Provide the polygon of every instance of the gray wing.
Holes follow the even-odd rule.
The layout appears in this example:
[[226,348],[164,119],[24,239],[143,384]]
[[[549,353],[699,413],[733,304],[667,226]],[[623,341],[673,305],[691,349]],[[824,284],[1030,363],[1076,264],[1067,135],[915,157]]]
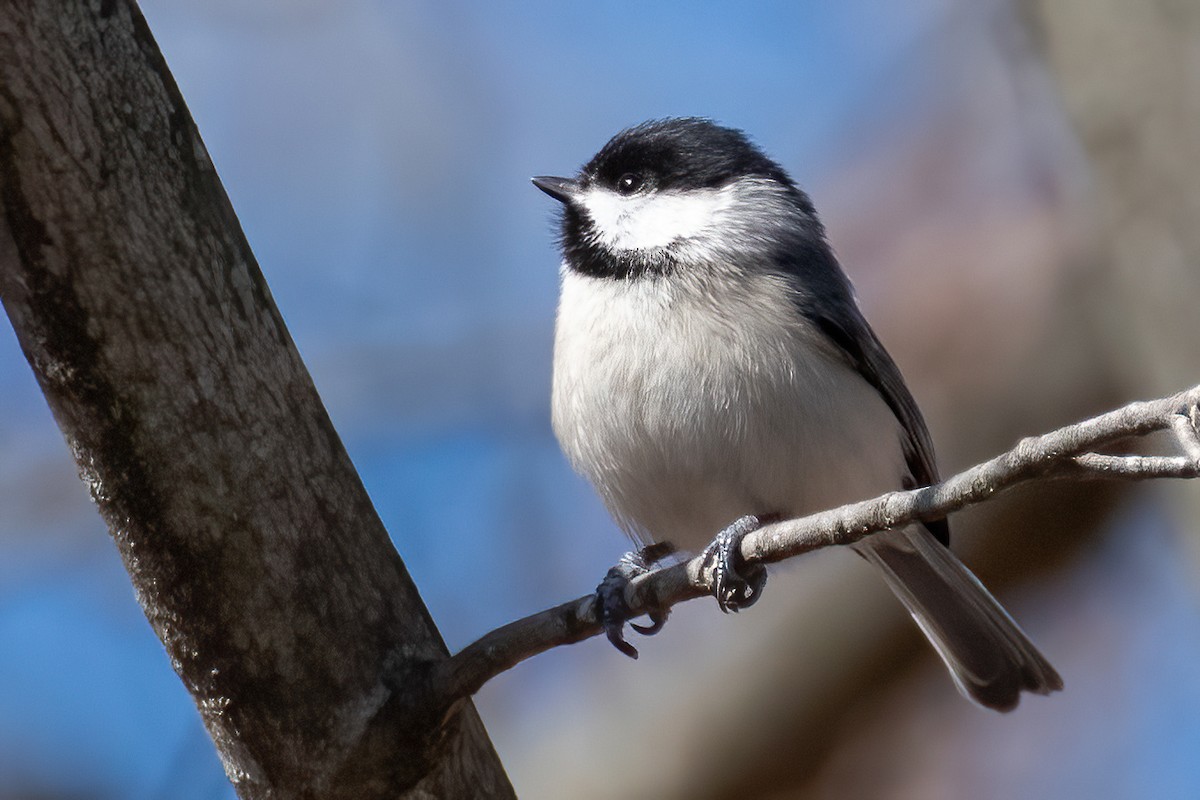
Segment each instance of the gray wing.
[[[944,545],[948,544],[949,528],[945,519],[873,536],[854,546],[857,552],[876,565],[943,659],[961,692],[983,706],[1005,711],[1016,707],[1021,690],[1044,694],[1063,688],[1061,677],[984,587]],[[778,263],[790,278],[797,311],[823,334],[829,346],[877,390],[902,426],[904,456],[913,482],[927,486],[938,480],[934,452],[925,422],[895,363],[858,309],[849,282],[826,244],[814,216],[812,226]]]
[[[879,393],[901,424],[904,432],[902,444],[905,460],[915,486],[928,486],[939,481],[932,442],[925,421],[898,368],[857,306],[850,283],[823,241],[819,248],[811,246],[795,250],[780,264],[791,278],[796,279],[795,301],[800,312],[822,332],[835,350]],[[925,524],[932,534],[945,545],[949,539],[949,528],[945,519]]]

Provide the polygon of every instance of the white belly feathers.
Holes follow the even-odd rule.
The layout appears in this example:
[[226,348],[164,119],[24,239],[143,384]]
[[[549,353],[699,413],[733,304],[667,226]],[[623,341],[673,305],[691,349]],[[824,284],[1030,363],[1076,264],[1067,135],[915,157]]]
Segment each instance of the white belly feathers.
[[668,540],[687,550],[699,550],[722,528],[744,514],[805,514],[898,488],[904,470],[898,422],[876,391],[839,359],[829,344],[796,314],[782,277],[765,274],[723,280],[720,293],[708,291],[702,275],[630,281],[585,277],[564,268],[555,347],[552,411],[554,430],[571,463],[594,484],[615,518],[639,543]]

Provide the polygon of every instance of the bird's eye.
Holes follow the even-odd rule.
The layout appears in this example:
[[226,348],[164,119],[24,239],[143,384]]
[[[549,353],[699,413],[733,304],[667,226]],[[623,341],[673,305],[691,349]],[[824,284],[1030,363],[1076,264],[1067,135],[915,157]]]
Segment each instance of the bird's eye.
[[644,182],[641,175],[634,173],[625,173],[616,181],[616,188],[619,194],[628,196],[636,192],[642,187]]

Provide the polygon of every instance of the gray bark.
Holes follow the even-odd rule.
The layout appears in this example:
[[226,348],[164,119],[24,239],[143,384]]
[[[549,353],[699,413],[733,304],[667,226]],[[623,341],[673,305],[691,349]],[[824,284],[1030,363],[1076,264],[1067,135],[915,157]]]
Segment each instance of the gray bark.
[[240,797],[512,797],[512,789],[470,703],[447,709],[429,701],[427,667],[446,656],[445,646],[347,457],[275,305],[166,64],[133,0],[4,3],[0,25],[0,300],[126,565],[139,602],[196,704]]

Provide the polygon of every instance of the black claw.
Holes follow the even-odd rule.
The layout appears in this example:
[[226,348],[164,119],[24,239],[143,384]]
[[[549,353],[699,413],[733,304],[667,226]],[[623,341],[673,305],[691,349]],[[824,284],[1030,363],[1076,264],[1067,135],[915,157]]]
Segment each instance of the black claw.
[[651,621],[650,625],[646,626],[630,622],[630,626],[640,634],[648,636],[654,635],[661,631],[667,621],[669,614],[668,610],[655,611],[649,613],[648,615]]
[[[600,620],[609,642],[623,654],[634,659],[638,658],[638,650],[624,638],[624,626],[630,616],[630,610],[623,595],[630,580],[650,571],[650,566],[674,552],[674,547],[668,543],[655,543],[638,552],[626,552],[616,565],[611,568],[596,590],[600,613]],[[648,613],[652,624],[645,626],[630,622],[630,627],[644,635],[654,635],[664,627],[669,612],[665,610],[654,610]]]
[[623,631],[625,622],[629,616],[629,609],[623,595],[630,579],[624,568],[626,560],[624,556],[619,564],[610,569],[596,590],[600,610],[601,624],[610,643],[626,656],[636,660],[638,656],[638,650],[625,640]]
[[606,636],[612,645],[623,654],[636,661],[639,656],[638,650],[624,638],[622,627],[621,625],[612,625],[606,622],[605,627]]
[[766,581],[766,570],[760,565],[746,563],[741,555],[740,544],[743,537],[757,529],[763,524],[759,518],[752,516],[744,516],[720,532],[704,551],[705,563],[712,565],[714,595],[722,612],[735,612],[753,605],[760,597]]

